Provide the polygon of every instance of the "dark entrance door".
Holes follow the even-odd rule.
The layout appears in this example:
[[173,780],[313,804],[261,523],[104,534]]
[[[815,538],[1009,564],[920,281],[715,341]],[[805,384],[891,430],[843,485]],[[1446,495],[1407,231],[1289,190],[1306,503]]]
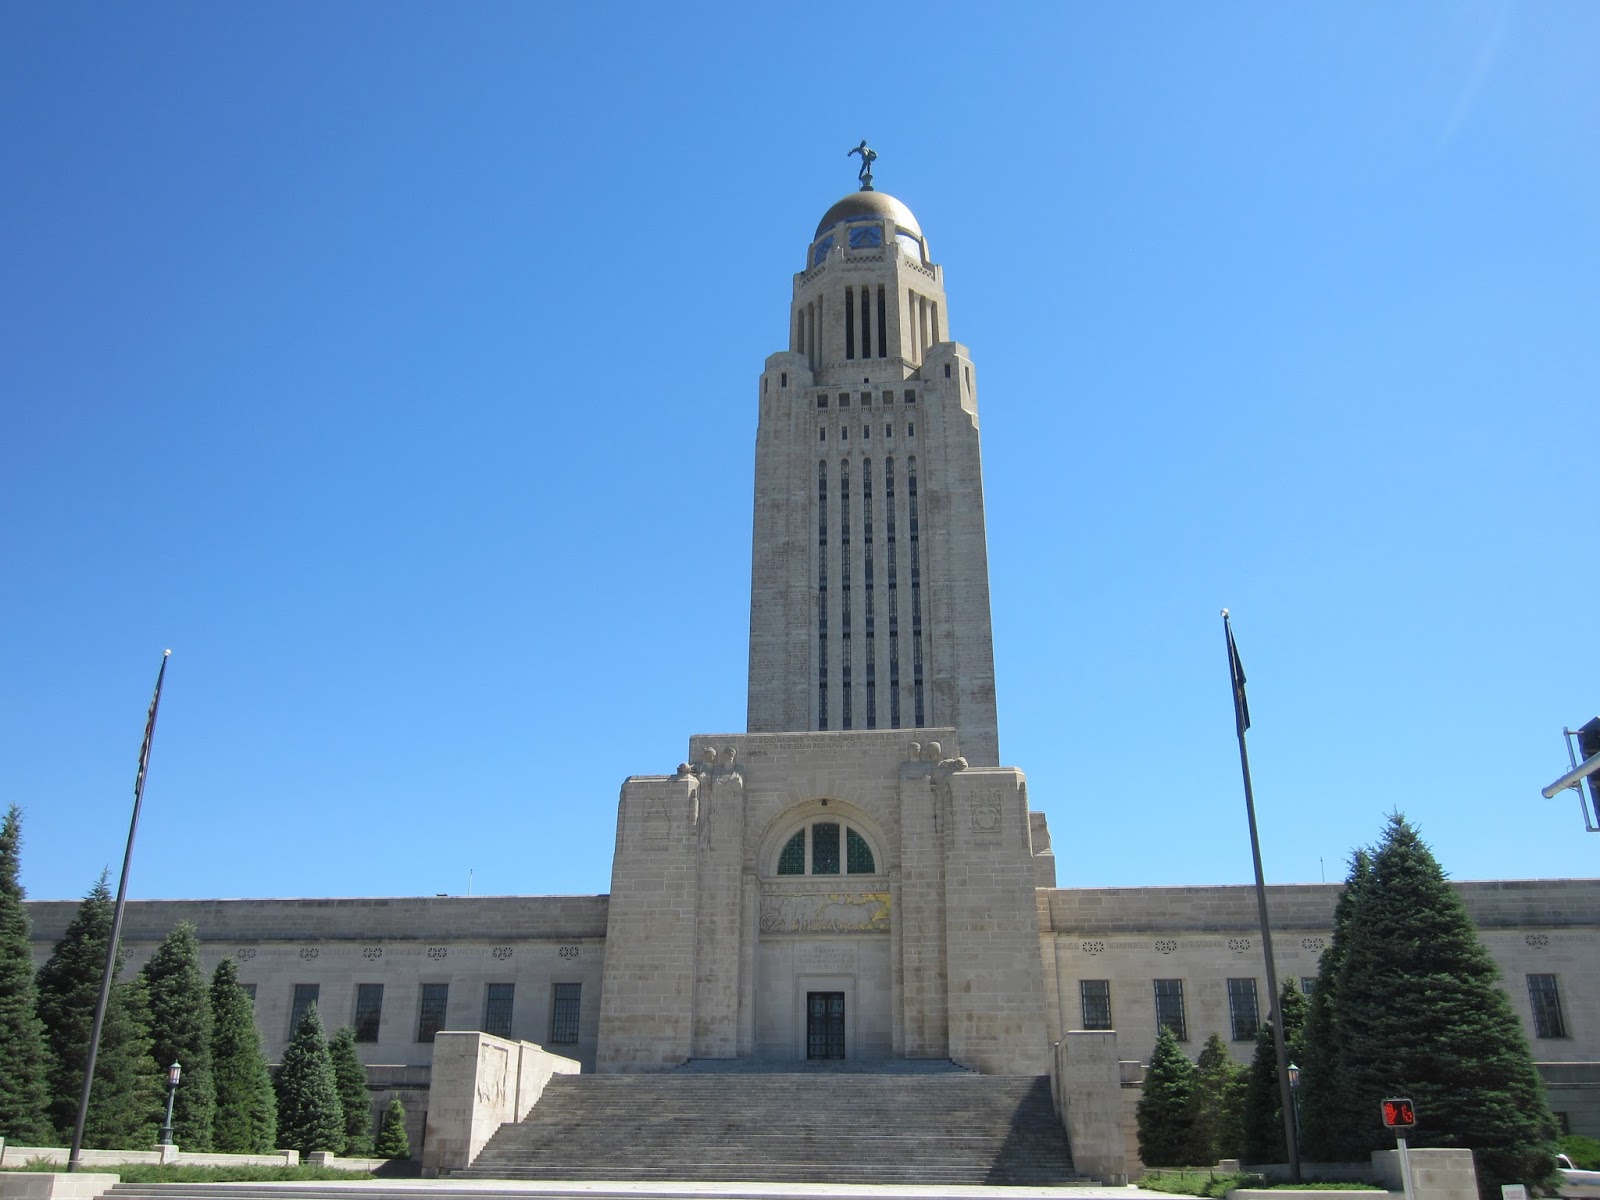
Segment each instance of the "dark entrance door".
[[843,992],[808,992],[807,997],[807,1059],[845,1059],[845,998]]

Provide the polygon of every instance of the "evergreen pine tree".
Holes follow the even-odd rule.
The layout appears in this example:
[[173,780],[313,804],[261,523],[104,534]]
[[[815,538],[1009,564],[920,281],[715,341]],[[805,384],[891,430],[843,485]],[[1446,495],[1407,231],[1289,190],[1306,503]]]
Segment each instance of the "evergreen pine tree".
[[42,1026],[38,1018],[35,974],[30,950],[29,921],[23,903],[25,893],[20,884],[20,808],[12,805],[0,826],[0,1065],[0,1137],[19,1145],[48,1143],[53,1133],[46,1115],[48,1062]]
[[1553,1176],[1556,1130],[1524,1033],[1504,992],[1495,986],[1499,973],[1444,873],[1416,832],[1396,814],[1372,856],[1371,872],[1349,919],[1348,944],[1339,970],[1335,1007],[1340,1063],[1348,1096],[1367,1115],[1367,1149],[1389,1148],[1392,1140],[1376,1121],[1379,1102],[1388,1095],[1413,1098],[1421,1119],[1412,1139],[1418,1146],[1464,1146],[1473,1149],[1481,1194],[1488,1200],[1499,1196],[1502,1183],[1541,1186]]
[[406,1116],[404,1107],[399,1097],[391,1099],[384,1112],[375,1148],[376,1157],[391,1159],[405,1159],[410,1157],[409,1141],[406,1131]]
[[1340,1062],[1341,1031],[1337,1020],[1339,976],[1348,947],[1350,924],[1371,873],[1371,854],[1364,848],[1353,853],[1343,892],[1335,908],[1331,941],[1321,956],[1316,984],[1308,1005],[1297,1062],[1302,1071],[1299,1092],[1301,1149],[1303,1158],[1312,1161],[1347,1161],[1365,1156],[1365,1134],[1371,1119],[1364,1119],[1346,1088]]
[[1182,1166],[1184,1153],[1188,1145],[1192,1094],[1194,1086],[1194,1067],[1183,1053],[1170,1029],[1162,1025],[1154,1047],[1136,1111],[1139,1157],[1147,1167]]
[[212,1064],[216,1101],[212,1146],[224,1153],[267,1153],[276,1147],[276,1099],[249,995],[238,983],[237,968],[232,959],[224,959],[213,974],[210,998],[212,1013]]
[[[1287,1162],[1273,1025],[1269,1019],[1258,1030],[1252,1061],[1245,1071],[1245,1094],[1243,1118],[1244,1136],[1243,1158],[1252,1164]],[[1280,988],[1279,1007],[1284,1016],[1286,1049],[1290,1060],[1298,1066],[1303,1044],[1303,1034],[1308,1005],[1295,980],[1289,977]]]
[[211,1051],[212,1017],[209,995],[201,967],[196,926],[185,920],[172,931],[144,966],[142,973],[150,1004],[153,1059],[158,1072],[165,1072],[174,1061],[182,1065],[181,1083],[174,1093],[173,1140],[181,1148],[195,1152],[211,1151],[215,1096]]
[[141,976],[114,984],[102,1028],[85,1127],[84,1146],[97,1149],[145,1149],[154,1143],[163,1114],[164,1078],[153,1064],[149,1031],[149,1002]]
[[1189,1110],[1189,1137],[1182,1157],[1184,1163],[1195,1165],[1212,1165],[1224,1158],[1241,1158],[1243,1142],[1242,1114],[1238,1109],[1239,1092],[1236,1083],[1241,1071],[1233,1062],[1220,1035],[1214,1032],[1208,1038],[1196,1061]]
[[340,1152],[345,1142],[344,1122],[333,1065],[316,1005],[307,1008],[284,1055],[275,1079],[279,1140],[284,1147],[299,1150],[303,1155],[315,1151]]
[[[49,1054],[47,1115],[63,1143],[72,1136],[113,917],[111,899],[104,872],[79,907],[37,978],[38,1009]],[[149,1057],[147,1014],[142,988],[113,987],[103,1027],[86,1129],[86,1144],[102,1146],[104,1139],[142,1130],[159,1103],[160,1080]],[[150,1123],[150,1136],[117,1148],[142,1148],[154,1139],[155,1123]],[[95,1142],[88,1142],[90,1128],[98,1131]],[[144,1057],[136,1063],[128,1057],[137,1051]],[[113,972],[121,970],[120,953]]]
[[330,1041],[330,1052],[345,1123],[345,1142],[341,1153],[353,1157],[371,1157],[373,1150],[371,1102],[366,1080],[366,1070],[359,1057],[353,1029],[347,1026],[340,1029]]

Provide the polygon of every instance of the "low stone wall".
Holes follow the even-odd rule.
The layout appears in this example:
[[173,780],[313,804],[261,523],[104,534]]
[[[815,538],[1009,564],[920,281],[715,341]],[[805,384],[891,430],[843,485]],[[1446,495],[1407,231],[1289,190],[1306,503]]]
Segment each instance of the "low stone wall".
[[[283,1149],[267,1154],[184,1153],[178,1146],[158,1147],[147,1151],[82,1149],[79,1158],[80,1166],[97,1167],[122,1165],[245,1166],[281,1167],[299,1165],[300,1155],[297,1150]],[[68,1147],[39,1147],[10,1145],[0,1138],[0,1167],[19,1167],[32,1162],[44,1162],[66,1166],[71,1155]],[[372,1168],[349,1167],[356,1170]]]
[[119,1175],[107,1173],[71,1173],[17,1172],[0,1172],[0,1200],[91,1200],[109,1191],[119,1180]]
[[1115,1033],[1110,1031],[1070,1031],[1055,1045],[1052,1061],[1052,1087],[1057,1110],[1066,1132],[1075,1170],[1114,1185],[1126,1183],[1130,1168],[1125,1151],[1122,1085]]
[[[1412,1188],[1411,1200],[1477,1200],[1478,1190],[1474,1163],[1470,1149],[1435,1148],[1408,1149]],[[1371,1159],[1376,1182],[1391,1191],[1403,1191],[1399,1151],[1373,1151]]]
[[500,1126],[523,1118],[555,1074],[578,1074],[582,1068],[578,1061],[549,1053],[535,1043],[513,1041],[474,1031],[440,1031],[434,1041],[428,1122],[421,1174],[430,1178],[468,1167]]

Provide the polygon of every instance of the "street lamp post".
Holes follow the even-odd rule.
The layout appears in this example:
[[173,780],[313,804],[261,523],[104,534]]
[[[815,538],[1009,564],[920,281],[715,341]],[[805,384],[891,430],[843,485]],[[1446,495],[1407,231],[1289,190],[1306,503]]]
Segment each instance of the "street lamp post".
[[158,1145],[167,1146],[173,1145],[173,1130],[172,1126],[175,1092],[181,1077],[181,1063],[174,1061],[167,1074],[168,1095],[164,1122],[158,1135]]
[[1300,1080],[1300,1068],[1292,1062],[1288,1065],[1287,1072],[1290,1089],[1296,1139],[1298,1143],[1301,1134],[1298,1101],[1298,1088]]

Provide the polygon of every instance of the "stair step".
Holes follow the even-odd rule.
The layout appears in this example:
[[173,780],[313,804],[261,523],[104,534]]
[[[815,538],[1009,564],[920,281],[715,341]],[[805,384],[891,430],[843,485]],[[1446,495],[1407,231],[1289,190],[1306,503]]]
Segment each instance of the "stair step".
[[1002,1184],[1055,1185],[1086,1182],[1073,1169],[1065,1138],[1052,1107],[1047,1077],[986,1077],[935,1063],[938,1068],[889,1073],[684,1070],[649,1076],[557,1076],[523,1122],[501,1126],[472,1166],[451,1176],[459,1179],[872,1183]]

